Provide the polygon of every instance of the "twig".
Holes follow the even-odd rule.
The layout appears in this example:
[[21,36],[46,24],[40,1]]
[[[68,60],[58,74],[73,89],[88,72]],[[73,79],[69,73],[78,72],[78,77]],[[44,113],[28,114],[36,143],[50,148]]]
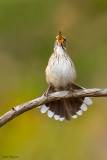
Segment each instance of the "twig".
[[7,123],[11,120],[18,116],[19,115],[27,111],[39,106],[47,103],[51,101],[55,101],[59,99],[65,98],[76,97],[107,97],[107,88],[103,89],[93,88],[95,89],[88,89],[80,90],[76,90],[73,92],[69,91],[65,91],[55,92],[49,95],[48,98],[44,96],[42,96],[33,100],[27,102],[18,106],[14,107],[9,111],[0,117],[0,127],[4,126]]

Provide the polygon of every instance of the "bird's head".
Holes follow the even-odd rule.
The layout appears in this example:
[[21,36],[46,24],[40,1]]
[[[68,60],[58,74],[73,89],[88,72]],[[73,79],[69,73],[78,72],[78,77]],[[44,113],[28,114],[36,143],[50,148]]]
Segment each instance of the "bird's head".
[[55,45],[59,46],[66,47],[66,39],[63,35],[62,37],[61,31],[59,31],[59,34],[56,38]]

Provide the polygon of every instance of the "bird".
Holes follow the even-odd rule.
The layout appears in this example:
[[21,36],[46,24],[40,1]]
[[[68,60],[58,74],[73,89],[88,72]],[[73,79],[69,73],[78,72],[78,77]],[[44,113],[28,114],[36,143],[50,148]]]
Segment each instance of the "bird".
[[[46,76],[46,80],[49,85],[49,86],[44,95],[48,97],[49,94],[54,92],[66,90],[71,91],[82,89],[86,89],[74,83],[74,81],[76,78],[76,70],[72,60],[69,56],[66,49],[66,39],[62,34],[60,30],[59,33],[55,40],[54,48],[54,52],[53,53],[49,59],[49,61],[45,71]],[[70,121],[71,119],[71,117],[75,119],[84,113],[82,112],[87,110],[87,105],[91,105],[92,104],[92,100],[88,97],[80,97],[74,98],[70,97],[72,98],[65,98],[47,103],[43,105],[38,107],[39,108],[41,108],[41,113],[45,113],[47,112],[48,117],[52,118],[53,116],[55,120],[63,121],[65,119],[66,121]]]

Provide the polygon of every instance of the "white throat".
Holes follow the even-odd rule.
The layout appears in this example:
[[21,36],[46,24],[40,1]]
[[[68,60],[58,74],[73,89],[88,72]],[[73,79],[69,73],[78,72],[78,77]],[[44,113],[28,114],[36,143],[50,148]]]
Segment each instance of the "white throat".
[[63,50],[62,46],[55,46],[54,50],[58,53],[56,54],[63,55],[64,51],[65,50],[66,50],[65,46]]

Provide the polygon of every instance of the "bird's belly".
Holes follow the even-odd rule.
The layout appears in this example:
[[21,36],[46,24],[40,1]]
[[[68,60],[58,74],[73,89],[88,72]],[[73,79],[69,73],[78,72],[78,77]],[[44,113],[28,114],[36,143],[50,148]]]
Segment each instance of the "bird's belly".
[[55,87],[65,87],[69,84],[73,82],[76,76],[76,74],[74,66],[70,65],[72,64],[63,63],[59,63],[57,64],[52,66],[48,66],[46,70],[46,78],[48,83],[52,83]]

